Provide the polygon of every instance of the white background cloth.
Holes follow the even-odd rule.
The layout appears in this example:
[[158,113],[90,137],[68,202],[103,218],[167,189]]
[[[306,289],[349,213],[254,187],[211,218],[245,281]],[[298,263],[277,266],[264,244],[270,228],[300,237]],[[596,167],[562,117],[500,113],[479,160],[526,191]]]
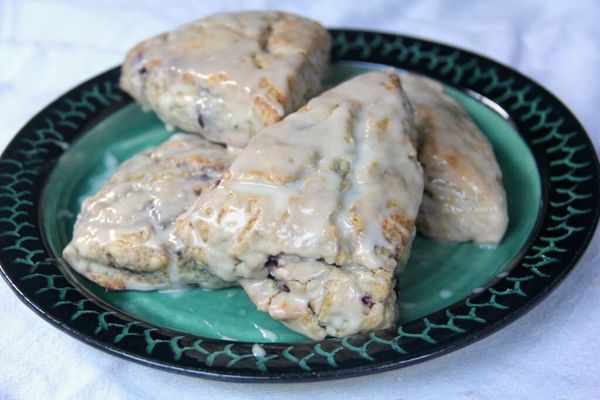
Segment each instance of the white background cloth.
[[[178,1],[4,0],[0,4],[0,149],[4,147],[21,126],[46,104],[76,84],[121,62],[127,49],[141,39],[212,12],[245,8],[290,10],[318,19],[329,27],[355,27],[405,33],[464,47],[512,66],[549,88],[574,111],[598,146],[600,142],[600,2],[594,1],[423,1],[371,0],[360,2],[318,0],[313,2],[273,1]],[[516,322],[488,338],[443,357],[400,370],[358,378],[318,383],[286,384],[242,384],[218,382],[175,375],[128,362],[89,347],[50,326],[21,303],[4,282],[0,283],[0,399],[123,399],[127,398],[228,399],[398,399],[600,399],[600,311],[599,235],[568,279],[544,302]]]

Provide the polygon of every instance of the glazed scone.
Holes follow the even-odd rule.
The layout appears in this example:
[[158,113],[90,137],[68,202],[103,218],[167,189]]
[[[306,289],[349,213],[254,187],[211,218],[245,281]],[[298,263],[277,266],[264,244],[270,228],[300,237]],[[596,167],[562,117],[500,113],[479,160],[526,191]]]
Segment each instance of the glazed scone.
[[315,339],[331,336],[342,336],[389,327],[395,322],[396,312],[395,276],[408,256],[415,230],[415,221],[422,196],[423,182],[422,169],[417,159],[411,113],[397,76],[392,72],[373,72],[351,79],[313,99],[297,112],[286,117],[283,121],[261,131],[240,154],[216,186],[202,193],[190,210],[177,219],[176,235],[186,244],[186,256],[209,266],[211,271],[225,281],[239,281],[257,307],[295,330]]
[[203,267],[186,258],[173,234],[174,220],[189,207],[203,190],[232,162],[237,152],[209,142],[196,135],[176,134],[164,144],[139,154],[124,162],[97,193],[84,200],[74,228],[73,239],[63,251],[63,257],[72,268],[89,279],[108,289],[154,290],[187,283],[209,288],[217,288],[232,285],[217,278]]
[[327,31],[317,22],[291,14],[280,12],[236,12],[210,16],[141,42],[128,52],[122,68],[120,86],[144,107],[154,110],[165,123],[192,133],[198,133],[213,141],[243,147],[257,131],[280,120],[319,92],[328,67],[331,40]]
[[442,85],[428,78],[407,73],[402,75],[403,86],[414,108],[419,147],[419,159],[423,166],[425,178],[425,186],[422,206],[417,221],[417,229],[425,235],[438,240],[453,241],[474,241],[478,243],[497,244],[502,240],[508,224],[508,216],[505,190],[502,183],[502,175],[490,142],[470,118],[462,106],[445,92]]

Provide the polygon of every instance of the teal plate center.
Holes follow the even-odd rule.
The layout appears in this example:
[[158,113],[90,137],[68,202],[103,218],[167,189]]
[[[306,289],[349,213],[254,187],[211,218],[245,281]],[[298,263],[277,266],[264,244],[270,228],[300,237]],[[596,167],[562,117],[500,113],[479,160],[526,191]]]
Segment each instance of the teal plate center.
[[[526,242],[538,217],[541,195],[539,174],[532,154],[510,123],[486,105],[456,89],[448,88],[448,92],[459,101],[490,140],[503,173],[504,185],[506,189],[510,222],[504,240],[496,247],[479,246],[471,243],[439,243],[417,235],[408,265],[399,282],[400,323],[411,321],[445,308],[488,285],[499,275],[507,270]],[[171,135],[153,113],[145,113],[135,104],[130,104],[104,119],[78,139],[61,158],[52,172],[44,191],[42,213],[44,233],[52,252],[58,258],[71,237],[73,225],[83,199],[97,190],[120,163],[143,150],[161,143]],[[206,337],[253,342],[301,342],[309,339],[286,328],[283,324],[270,318],[268,314],[257,311],[240,287],[211,291],[194,288],[159,292],[108,291],[75,274],[74,275],[80,286],[111,306],[128,315],[151,324]],[[365,64],[337,63],[332,70],[332,83],[378,66]]]

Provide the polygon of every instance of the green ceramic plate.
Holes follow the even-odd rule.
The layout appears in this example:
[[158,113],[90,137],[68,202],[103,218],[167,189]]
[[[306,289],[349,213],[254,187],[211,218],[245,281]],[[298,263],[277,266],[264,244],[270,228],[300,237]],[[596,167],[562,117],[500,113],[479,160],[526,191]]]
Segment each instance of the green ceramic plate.
[[[526,310],[562,279],[586,247],[598,217],[598,167],[593,148],[576,120],[552,95],[514,71],[471,53],[411,38],[367,32],[333,31],[334,39],[332,84],[367,70],[392,66],[425,74],[447,83],[447,91],[462,104],[491,141],[504,176],[510,221],[506,236],[498,247],[435,242],[417,235],[409,264],[399,283],[400,320],[394,328],[370,334],[313,342],[258,311],[240,288],[207,291],[197,288],[160,292],[106,291],[76,274],[58,260],[69,239],[82,199],[98,189],[119,164],[138,152],[163,142],[170,134],[153,114],[144,112],[116,87],[118,68],[102,74],[61,97],[32,120],[17,136],[0,160],[5,167],[0,177],[0,208],[5,214],[0,219],[0,258],[5,276],[23,299],[46,318],[85,341],[119,355],[175,371],[225,379],[311,379],[355,375],[403,365],[456,348],[485,335]],[[255,352],[259,343],[265,354]]]
[[[455,89],[449,89],[450,93],[464,105],[478,125],[491,140],[504,175],[510,220],[508,232],[498,247],[485,247],[470,243],[455,244],[435,242],[420,236],[416,239],[406,272],[400,280],[399,288],[400,322],[408,322],[444,308],[469,295],[474,290],[480,290],[510,266],[531,234],[539,213],[541,185],[534,158],[524,142],[509,122],[484,104]],[[161,143],[171,135],[153,113],[144,113],[137,104],[130,104],[106,118],[80,138],[59,161],[50,176],[44,195],[43,215],[45,235],[54,254],[59,255],[70,239],[72,227],[83,199],[97,190],[120,163],[143,150]],[[206,337],[255,342],[283,342],[308,340],[256,309],[241,288],[208,291],[197,288],[173,291],[148,292],[126,291],[121,292],[107,291],[82,278],[76,277],[77,281],[95,295],[117,309],[146,322]],[[379,66],[375,65],[361,65],[339,62],[332,69],[332,81],[339,81]]]

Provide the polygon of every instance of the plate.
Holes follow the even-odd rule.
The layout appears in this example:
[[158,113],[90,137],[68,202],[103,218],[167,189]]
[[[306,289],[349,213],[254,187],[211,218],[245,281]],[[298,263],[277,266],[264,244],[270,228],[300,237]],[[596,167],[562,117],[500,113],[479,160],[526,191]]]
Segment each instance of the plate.
[[88,344],[125,358],[166,370],[217,379],[243,381],[286,381],[328,379],[360,375],[405,366],[460,348],[498,330],[534,306],[565,278],[587,247],[599,219],[599,167],[594,148],[580,124],[563,104],[535,82],[500,64],[467,51],[411,37],[364,31],[332,30],[334,65],[331,84],[367,70],[392,67],[426,75],[445,83],[447,92],[461,103],[492,142],[505,179],[510,221],[506,237],[498,247],[433,242],[417,236],[408,267],[399,282],[400,319],[396,327],[367,334],[312,342],[255,309],[240,288],[206,291],[199,289],[153,292],[109,292],[76,275],[59,258],[69,236],[81,199],[97,189],[118,164],[139,151],[162,142],[170,135],[152,113],[144,113],[118,86],[119,68],[114,68],[69,91],[36,115],[14,138],[0,159],[0,262],[3,276],[21,299],[46,320]]

